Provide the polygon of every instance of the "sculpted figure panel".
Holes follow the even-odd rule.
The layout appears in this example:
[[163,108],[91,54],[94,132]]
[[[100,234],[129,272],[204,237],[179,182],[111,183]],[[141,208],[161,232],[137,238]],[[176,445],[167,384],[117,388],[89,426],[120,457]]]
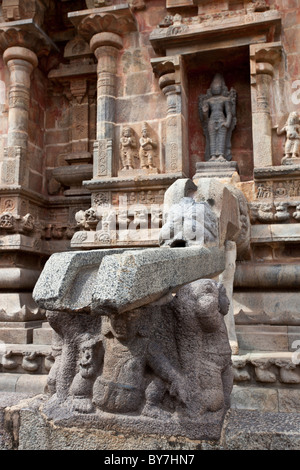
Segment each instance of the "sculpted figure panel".
[[221,161],[232,160],[231,149],[231,136],[236,124],[236,91],[232,88],[229,93],[222,75],[216,74],[206,95],[200,95],[199,100],[199,114],[206,140],[205,159],[212,161],[216,160]]
[[[300,118],[297,112],[291,112],[288,117],[287,121],[281,130],[278,130],[278,135],[285,133],[286,135],[285,149],[285,153],[281,163],[284,164],[292,164],[295,160],[300,158]],[[296,161],[299,165],[300,160]]]
[[[229,303],[223,284],[208,279],[197,281],[181,288],[175,297],[171,295],[161,303],[152,304],[125,313],[99,316],[65,314],[49,311],[47,317],[56,333],[54,346],[56,359],[49,375],[48,386],[52,396],[46,405],[45,412],[51,417],[60,415],[83,418],[88,414],[105,422],[119,417],[120,421],[137,429],[150,427],[156,433],[168,433],[198,437],[208,432],[210,438],[218,435],[225,413],[229,406],[233,377],[231,365],[231,352],[224,317],[228,311]],[[219,429],[207,432],[204,425],[208,421]]]
[[134,158],[137,153],[136,145],[136,141],[131,128],[129,127],[125,127],[122,132],[122,136],[120,140],[120,151],[122,167],[123,170],[130,170],[134,169]]

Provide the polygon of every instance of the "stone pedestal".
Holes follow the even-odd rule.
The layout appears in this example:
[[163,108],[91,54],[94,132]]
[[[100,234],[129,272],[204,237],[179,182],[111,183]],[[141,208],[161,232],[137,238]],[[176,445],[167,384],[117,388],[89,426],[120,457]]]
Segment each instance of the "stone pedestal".
[[209,178],[213,177],[226,178],[231,178],[234,174],[238,174],[239,171],[237,162],[233,162],[213,161],[212,162],[208,161],[209,162],[196,162],[196,173],[193,177],[193,181],[199,178]]

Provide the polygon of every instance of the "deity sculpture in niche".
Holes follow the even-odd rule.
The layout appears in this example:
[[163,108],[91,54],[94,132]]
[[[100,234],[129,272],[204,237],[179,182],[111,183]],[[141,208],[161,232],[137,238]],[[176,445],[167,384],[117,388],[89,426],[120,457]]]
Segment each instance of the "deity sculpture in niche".
[[206,140],[205,161],[229,161],[232,159],[231,150],[231,139],[232,133],[236,125],[236,92],[233,88],[229,91],[225,84],[224,77],[220,74],[216,74],[209,89],[205,95],[200,95],[199,100],[199,114]]
[[134,169],[134,157],[137,155],[136,142],[132,129],[129,127],[124,127],[122,132],[122,136],[120,140],[120,153],[122,166],[122,170],[130,170]]
[[141,167],[143,169],[153,169],[155,168],[154,161],[156,144],[153,140],[149,135],[149,133],[148,128],[146,123],[144,123],[143,126],[142,131],[142,135],[139,142],[140,144],[139,155]]
[[285,152],[284,156],[281,162],[283,164],[291,164],[295,162],[295,159],[297,159],[297,163],[300,163],[300,118],[297,112],[291,112],[288,117],[287,121],[282,129],[277,131],[278,135],[286,133]]

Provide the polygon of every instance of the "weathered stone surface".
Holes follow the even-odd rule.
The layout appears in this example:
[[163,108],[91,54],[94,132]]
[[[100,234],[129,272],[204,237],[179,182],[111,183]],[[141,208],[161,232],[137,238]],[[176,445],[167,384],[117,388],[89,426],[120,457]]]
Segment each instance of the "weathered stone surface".
[[[122,312],[155,301],[184,284],[205,277],[213,277],[224,270],[224,251],[214,247],[210,248],[197,247],[184,250],[165,248],[126,251],[122,254],[123,250],[96,250],[88,252],[66,253],[53,255],[47,263],[35,287],[33,294],[36,302],[43,308],[51,310],[80,311],[109,311]],[[149,285],[149,278],[153,277],[154,282]]]
[[267,412],[263,413],[256,411],[240,411],[232,410],[227,418],[226,429],[223,444],[225,449],[232,450],[287,450],[291,449],[296,450],[300,450],[299,431],[299,413],[283,413]]
[[[214,277],[224,270],[225,263],[224,251],[217,248],[193,247],[184,249],[178,248],[161,248],[146,249],[142,251],[126,251],[120,255],[114,255],[104,258],[99,270],[97,281],[93,295],[93,311],[102,311],[123,312],[157,300],[172,291],[189,282],[202,278]],[[148,283],[151,278],[151,284]]]
[[[223,285],[209,279],[200,279],[181,288],[175,297],[171,296],[162,302],[135,309],[125,313],[116,312],[102,306],[101,315],[88,315],[81,313],[47,312],[47,318],[55,332],[53,339],[53,352],[55,362],[48,377],[48,385],[51,396],[44,408],[46,415],[56,423],[68,426],[79,425],[88,419],[92,425],[104,430],[149,432],[171,436],[184,436],[194,439],[217,440],[220,435],[224,415],[229,406],[233,379],[231,364],[231,351],[224,319],[229,307],[229,302]],[[163,285],[165,280],[158,265],[157,271]],[[143,265],[145,265],[147,250],[143,250]],[[191,369],[193,357],[199,358]]]
[[[76,308],[75,302],[77,302],[77,306],[78,310],[87,308],[91,301],[91,290],[83,287],[87,281],[90,286],[97,273],[99,266],[105,256],[110,254],[114,254],[123,251],[113,250],[108,251],[104,250],[95,250],[90,252],[61,253],[55,254],[49,259],[35,287],[33,294],[37,303],[42,303],[45,309],[56,310],[72,308]],[[73,293],[74,301],[70,308],[67,302],[63,304],[63,300],[68,296],[72,296]],[[74,283],[77,276],[78,284],[74,290]],[[82,271],[82,277],[77,275]]]
[[[298,299],[298,292],[281,292],[279,297],[277,291],[269,292],[267,297],[263,292],[257,292],[240,291],[234,293],[234,308],[235,320],[237,324],[265,324],[263,323],[282,325],[300,325],[300,315]],[[264,285],[261,278],[253,279],[253,285]],[[239,274],[235,275],[237,281]]]
[[275,389],[271,389],[255,387],[247,387],[234,385],[231,396],[231,408],[241,410],[250,410],[263,412],[278,412],[278,391]]
[[31,398],[25,395],[5,395],[1,399],[1,409],[2,423],[5,415],[6,422],[11,428],[4,431],[1,436],[1,449],[38,450],[108,450],[111,458],[111,451],[118,450],[127,451],[143,450],[147,451],[160,450],[169,451],[186,450],[195,455],[194,462],[198,461],[198,450],[300,450],[299,423],[299,413],[280,413],[243,410],[230,410],[226,415],[221,439],[215,443],[204,441],[186,439],[182,437],[157,436],[149,433],[134,433],[130,432],[117,433],[84,426],[71,428],[60,425],[53,426],[52,422],[46,419],[39,409],[45,402],[46,396],[41,395],[35,398]]
[[300,411],[299,399],[300,391],[298,390],[292,389],[294,390],[288,389],[279,389],[278,392],[279,412],[289,413],[291,412],[296,413],[294,412],[299,413]]
[[240,348],[244,350],[273,351],[288,351],[288,345],[287,326],[274,326],[260,325],[256,326],[244,325],[236,325],[236,332]]

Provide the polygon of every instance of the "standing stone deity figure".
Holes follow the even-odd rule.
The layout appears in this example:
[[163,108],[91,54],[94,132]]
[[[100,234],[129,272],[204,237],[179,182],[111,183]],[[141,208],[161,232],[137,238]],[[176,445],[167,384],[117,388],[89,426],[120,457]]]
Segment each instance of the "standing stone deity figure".
[[199,100],[199,114],[206,140],[205,160],[216,161],[229,161],[232,159],[231,150],[231,136],[236,124],[236,91],[232,88],[229,93],[222,75],[216,74],[211,84],[210,88],[205,95],[200,95]]
[[281,162],[283,164],[287,164],[291,163],[291,159],[298,158],[300,157],[300,118],[297,112],[291,112],[288,117],[287,121],[284,126],[281,130],[277,131],[277,134],[280,135],[286,132],[285,154]]
[[120,141],[120,153],[122,165],[122,170],[130,170],[134,169],[134,158],[137,152],[136,149],[136,141],[133,135],[132,129],[129,127],[124,127]]
[[139,142],[140,144],[139,155],[141,167],[143,169],[151,169],[155,168],[154,163],[154,159],[156,143],[150,138],[146,123],[144,123],[142,130],[142,137],[141,137]]

